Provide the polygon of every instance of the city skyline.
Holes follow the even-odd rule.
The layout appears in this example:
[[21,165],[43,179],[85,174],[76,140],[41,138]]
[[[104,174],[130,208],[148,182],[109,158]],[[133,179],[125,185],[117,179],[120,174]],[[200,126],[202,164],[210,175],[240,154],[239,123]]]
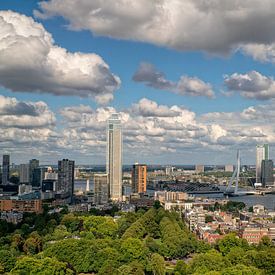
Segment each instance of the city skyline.
[[[275,38],[272,2],[267,0],[264,6],[258,0],[251,3],[236,1],[222,7],[215,3],[196,4],[189,0],[182,2],[161,0],[162,9],[147,1],[130,1],[127,7],[119,0],[117,9],[111,5],[107,7],[99,1],[87,2],[85,8],[81,4],[75,9],[67,10],[67,6],[56,0],[39,2],[31,0],[23,4],[17,0],[0,2],[0,27],[3,31],[0,36],[0,62],[5,65],[0,68],[0,112],[1,154],[10,154],[15,163],[25,163],[34,157],[44,164],[51,164],[62,158],[74,159],[78,164],[105,164],[106,122],[112,113],[119,113],[124,127],[124,148],[123,159],[125,164],[140,163],[165,164],[229,164],[234,162],[237,149],[241,149],[244,163],[255,164],[255,145],[268,143],[270,147],[270,158],[275,159],[274,99],[275,95],[274,68],[274,44]],[[111,22],[104,29],[100,24],[103,17]],[[165,23],[159,33],[158,19]],[[197,30],[193,20],[199,16]],[[202,33],[209,34],[204,40],[200,39]],[[216,29],[215,17],[221,20]],[[230,15],[232,10],[235,14],[234,21]],[[256,33],[251,33],[250,29],[256,29]],[[68,0],[72,7],[74,1]],[[124,26],[130,27],[127,32]],[[78,15],[83,10],[83,16]],[[203,25],[199,22],[209,22]],[[181,35],[185,30],[186,36]]]

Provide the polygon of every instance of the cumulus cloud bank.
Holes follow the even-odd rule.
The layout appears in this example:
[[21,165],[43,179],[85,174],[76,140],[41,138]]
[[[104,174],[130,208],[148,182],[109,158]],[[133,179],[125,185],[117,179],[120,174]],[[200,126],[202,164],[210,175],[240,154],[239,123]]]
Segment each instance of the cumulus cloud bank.
[[224,83],[230,93],[235,91],[240,93],[242,97],[249,98],[255,98],[261,100],[267,100],[275,97],[275,82],[273,78],[265,76],[256,71],[252,71],[245,74],[241,74],[235,73],[229,76],[225,76]]
[[128,109],[120,110],[109,106],[93,108],[88,105],[80,105],[63,107],[58,111],[59,115],[53,113],[45,102],[35,102],[21,101],[14,98],[0,96],[0,130],[1,140],[0,147],[17,156],[21,154],[23,159],[30,158],[34,155],[55,160],[59,157],[67,156],[74,159],[95,163],[104,163],[106,146],[106,122],[113,112],[118,112],[121,116],[123,131],[123,138],[125,162],[130,163],[135,161],[175,163],[190,163],[190,160],[200,162],[204,160],[214,162],[214,157],[219,157],[219,163],[223,163],[227,159],[235,156],[235,149],[242,147],[244,155],[258,143],[264,143],[275,144],[275,128],[272,122],[275,117],[275,103],[271,100],[267,105],[251,106],[239,112],[223,112],[207,113],[200,116],[182,106],[175,105],[171,106],[159,104],[152,100],[144,98],[133,104]]
[[210,84],[203,81],[196,77],[181,76],[179,81],[175,82],[167,80],[164,74],[156,69],[152,64],[143,62],[140,65],[138,69],[133,76],[133,81],[144,83],[148,86],[157,89],[169,91],[178,94],[182,95],[197,96],[204,96],[210,98],[214,98],[214,93]]
[[103,104],[109,102],[113,97],[113,93],[120,87],[120,79],[110,71],[109,66],[105,63],[101,57],[95,54],[85,54],[80,52],[72,53],[54,44],[51,34],[46,31],[42,25],[36,22],[30,17],[10,11],[0,11],[0,84],[6,88],[18,92],[32,92],[49,93],[55,95],[70,95],[82,97],[90,97]]
[[[70,29],[77,30],[89,30],[95,34],[122,39],[128,39],[146,42],[179,50],[200,50],[211,53],[223,54],[243,47],[244,52],[251,55],[255,58],[263,60],[270,55],[270,45],[275,42],[275,12],[273,0],[229,0],[221,1],[211,0],[207,1],[201,0],[196,1],[190,0],[159,0],[155,1],[141,0],[118,1],[88,0],[50,0],[40,2],[40,11],[35,11],[35,15],[45,19],[54,16],[61,16],[68,20]],[[260,51],[258,45],[264,45]],[[274,49],[273,52],[273,60],[267,61],[274,61]]]

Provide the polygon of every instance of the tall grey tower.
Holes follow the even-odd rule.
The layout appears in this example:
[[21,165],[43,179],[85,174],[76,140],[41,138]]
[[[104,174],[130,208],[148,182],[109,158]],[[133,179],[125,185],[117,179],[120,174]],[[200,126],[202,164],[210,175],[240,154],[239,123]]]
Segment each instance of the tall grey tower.
[[73,194],[74,190],[74,165],[75,165],[74,161],[66,159],[65,159],[58,161],[58,182],[57,191],[61,192],[62,194],[67,195],[70,197],[70,201],[72,201]]
[[268,160],[269,158],[269,148],[268,144],[263,144],[265,145],[257,145],[256,148],[256,182],[259,183],[261,182],[262,174],[262,161],[264,160]]
[[107,130],[107,148],[106,167],[106,171],[108,175],[109,179],[109,194],[111,199],[118,201],[122,199],[122,140],[121,121],[118,114],[112,114],[108,121]]
[[2,184],[6,185],[7,184],[9,183],[9,176],[10,160],[10,156],[8,155],[3,155],[2,170]]

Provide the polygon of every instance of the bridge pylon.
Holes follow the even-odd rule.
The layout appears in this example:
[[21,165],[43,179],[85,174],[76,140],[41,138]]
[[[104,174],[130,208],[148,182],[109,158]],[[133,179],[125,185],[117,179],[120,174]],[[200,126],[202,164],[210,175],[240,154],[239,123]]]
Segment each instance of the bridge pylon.
[[[225,194],[230,194],[234,193],[235,195],[238,194],[238,188],[240,172],[241,159],[240,158],[240,151],[238,148],[237,153],[237,164],[235,168],[229,183],[225,191]],[[235,182],[234,192],[231,191],[232,187],[234,182]]]

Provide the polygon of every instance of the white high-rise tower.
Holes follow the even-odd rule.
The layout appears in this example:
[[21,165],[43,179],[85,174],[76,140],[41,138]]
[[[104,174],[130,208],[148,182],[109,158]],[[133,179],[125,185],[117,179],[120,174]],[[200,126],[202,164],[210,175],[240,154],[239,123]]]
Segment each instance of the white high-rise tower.
[[108,175],[109,181],[109,194],[111,200],[122,200],[122,140],[121,121],[118,114],[112,114],[108,121],[107,130],[107,150],[106,167],[106,171]]
[[256,148],[256,182],[259,183],[261,182],[262,165],[262,161],[264,160],[268,160],[269,158],[269,148],[268,144],[263,144],[265,145],[257,145]]

